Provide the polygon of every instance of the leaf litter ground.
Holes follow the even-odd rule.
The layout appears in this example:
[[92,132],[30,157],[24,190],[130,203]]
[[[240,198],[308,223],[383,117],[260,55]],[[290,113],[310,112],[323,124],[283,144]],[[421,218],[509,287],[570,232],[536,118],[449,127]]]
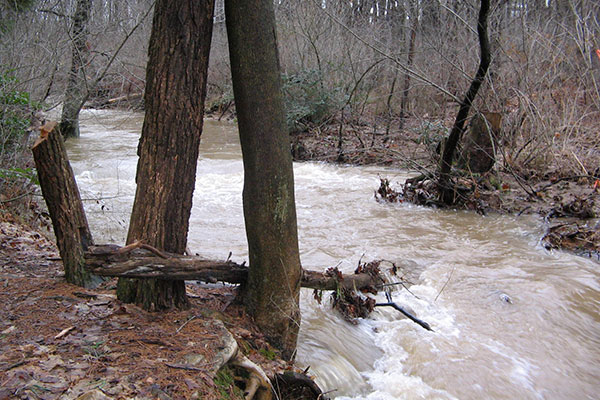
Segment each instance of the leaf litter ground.
[[[217,354],[222,345],[223,325],[232,333],[248,357],[268,373],[292,368],[271,354],[276,354],[235,301],[235,288],[225,286],[201,287],[195,284],[187,285],[192,304],[190,310],[150,314],[133,305],[122,304],[114,294],[115,281],[106,281],[100,289],[88,290],[66,283],[56,248],[45,236],[17,223],[0,221],[0,383],[0,399],[108,399],[112,398],[161,399],[222,398],[224,392],[233,394],[233,387],[221,387],[214,380]],[[194,368],[184,369],[193,364]]]

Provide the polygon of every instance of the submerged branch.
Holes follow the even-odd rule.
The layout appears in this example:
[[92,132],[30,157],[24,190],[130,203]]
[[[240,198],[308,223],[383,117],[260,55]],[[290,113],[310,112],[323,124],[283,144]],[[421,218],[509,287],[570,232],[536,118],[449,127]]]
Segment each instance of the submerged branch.
[[406,310],[401,307],[395,303],[393,302],[390,302],[386,303],[378,303],[374,306],[388,306],[393,308],[400,312],[408,318],[414,322],[421,326],[425,329],[433,332],[433,330],[428,323],[414,316]]

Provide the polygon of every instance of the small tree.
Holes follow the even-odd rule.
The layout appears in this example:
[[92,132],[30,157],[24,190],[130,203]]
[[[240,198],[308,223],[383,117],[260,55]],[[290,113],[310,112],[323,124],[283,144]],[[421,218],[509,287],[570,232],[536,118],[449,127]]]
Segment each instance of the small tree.
[[299,257],[292,163],[289,138],[287,132],[272,0],[226,0],[226,21],[229,43],[233,85],[244,164],[244,178],[243,201],[246,231],[249,248],[250,272],[245,290],[246,306],[260,328],[274,344],[282,350],[285,358],[292,359],[295,351],[300,320],[299,303],[300,280],[302,271]]
[[[136,176],[137,188],[127,239],[128,243],[139,240],[168,252],[181,253],[185,251],[201,132],[202,132],[207,70],[212,30],[213,1],[184,0],[174,3],[167,0],[158,0],[155,5],[153,25],[149,49],[145,95],[145,118],[138,151],[140,157]],[[144,280],[120,279],[117,291],[118,296],[122,301],[140,303],[145,309],[154,310],[188,306],[184,281]]]
[[77,0],[75,12],[71,19],[72,23],[70,31],[71,45],[72,49],[71,66],[64,98],[60,127],[60,131],[64,137],[79,137],[79,114],[82,106],[88,96],[86,87],[85,68],[89,58],[89,50],[86,43],[88,34],[88,29],[87,25],[90,17],[91,0]]
[[487,33],[487,21],[490,5],[488,0],[481,0],[481,6],[478,19],[478,24],[477,28],[480,46],[480,63],[476,75],[471,84],[461,104],[450,134],[444,146],[442,156],[440,161],[438,187],[440,194],[440,200],[446,204],[453,204],[454,200],[454,189],[450,183],[450,179],[451,167],[456,148],[465,130],[465,124],[473,101],[487,73],[491,60],[489,39]]

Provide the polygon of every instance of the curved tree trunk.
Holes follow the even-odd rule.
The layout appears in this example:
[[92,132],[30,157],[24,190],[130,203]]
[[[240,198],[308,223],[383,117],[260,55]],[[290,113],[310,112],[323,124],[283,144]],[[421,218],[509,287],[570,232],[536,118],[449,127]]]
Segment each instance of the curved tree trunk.
[[438,182],[438,186],[440,193],[440,200],[444,203],[449,205],[454,203],[454,189],[450,181],[451,168],[456,148],[465,130],[465,124],[473,101],[487,73],[491,60],[489,39],[487,33],[487,21],[490,4],[489,0],[481,0],[481,6],[478,19],[478,33],[480,45],[480,63],[475,77],[470,86],[464,99],[461,103],[459,110],[450,134],[444,146],[442,156],[440,162],[440,170]]
[[72,58],[72,63],[63,103],[62,114],[59,128],[61,133],[65,138],[72,137],[79,137],[79,114],[82,106],[88,95],[86,85],[85,68],[89,58],[89,51],[86,43],[88,32],[87,24],[90,16],[91,0],[77,0],[75,13],[72,18],[71,38]]
[[[182,254],[185,250],[195,180],[198,151],[203,123],[203,115],[209,54],[212,30],[213,1],[184,0],[176,2],[158,0],[155,5],[154,18],[150,42],[145,95],[145,118],[138,150],[139,158],[136,179],[137,187],[127,240],[128,244],[138,240],[162,250]],[[188,306],[184,281],[167,281],[152,279],[142,281],[120,279],[117,291],[119,300],[141,304],[147,311]]]
[[302,270],[299,257],[292,163],[289,137],[287,132],[281,86],[273,7],[272,0],[226,0],[226,17],[234,92],[244,164],[244,178],[243,201],[246,231],[249,248],[250,271],[245,291],[247,309],[271,342],[283,351],[283,356],[289,359],[293,358],[295,350],[300,320],[299,303],[299,293]]

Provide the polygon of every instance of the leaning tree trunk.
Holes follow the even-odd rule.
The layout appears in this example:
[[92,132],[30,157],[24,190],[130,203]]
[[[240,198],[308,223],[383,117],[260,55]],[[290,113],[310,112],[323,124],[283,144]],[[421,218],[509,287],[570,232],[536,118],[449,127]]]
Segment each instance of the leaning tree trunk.
[[438,181],[438,186],[440,194],[440,200],[444,203],[449,205],[454,203],[454,188],[450,181],[451,168],[456,148],[465,130],[465,124],[473,101],[487,73],[491,60],[489,39],[487,33],[487,21],[490,4],[489,0],[482,0],[478,20],[478,34],[480,46],[480,63],[476,75],[469,88],[463,101],[461,102],[459,110],[450,134],[444,146],[442,156],[440,162],[440,171]]
[[[139,158],[136,180],[137,188],[127,239],[128,243],[140,240],[159,249],[175,253],[183,253],[185,249],[195,181],[196,168],[200,138],[202,130],[207,71],[212,29],[213,1],[184,0],[176,2],[157,0],[155,7],[146,78],[145,105],[145,118],[138,150]],[[120,279],[117,292],[122,301],[138,303],[148,310],[155,310],[188,306],[184,281],[167,281],[152,279],[141,281]]]
[[61,135],[55,127],[57,123],[53,122],[41,126],[41,135],[32,148],[41,189],[50,214],[59,251],[64,267],[66,280],[70,283],[86,287],[91,287],[102,281],[85,269],[84,253],[93,242],[73,172],[68,160],[67,154]]
[[85,99],[88,95],[86,85],[85,69],[89,56],[89,50],[86,43],[88,34],[88,30],[87,26],[90,14],[91,4],[91,0],[77,0],[75,13],[72,18],[72,26],[70,31],[71,39],[72,63],[64,99],[60,127],[60,132],[65,138],[72,137],[79,137],[79,114]]
[[250,272],[245,290],[246,306],[260,328],[275,345],[282,350],[284,358],[292,359],[295,350],[300,320],[299,303],[299,291],[302,270],[299,257],[292,163],[289,137],[287,133],[282,95],[273,6],[272,0],[226,0],[225,5],[233,85],[244,164],[244,178],[243,201],[246,231],[249,248]]

